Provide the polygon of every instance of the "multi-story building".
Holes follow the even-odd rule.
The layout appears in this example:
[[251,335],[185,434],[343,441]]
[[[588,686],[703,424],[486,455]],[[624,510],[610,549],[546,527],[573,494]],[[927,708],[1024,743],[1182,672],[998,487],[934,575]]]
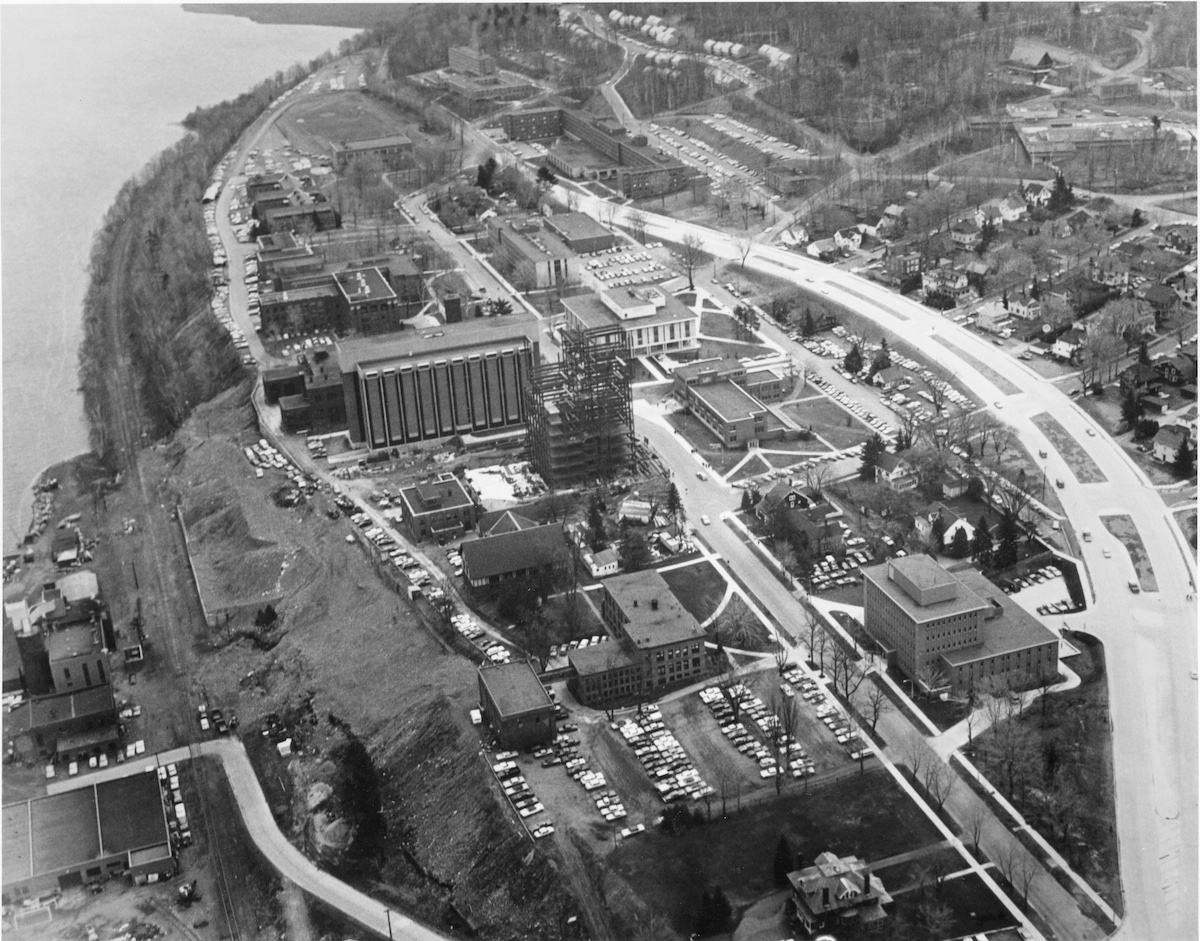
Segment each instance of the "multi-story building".
[[524,387],[539,358],[536,321],[530,316],[485,317],[435,330],[409,330],[389,336],[345,340],[338,344],[338,363],[342,376],[349,438],[356,447],[380,448],[459,435],[510,429],[522,425],[529,419]]
[[556,363],[543,365],[530,373],[528,384],[530,457],[535,470],[552,486],[558,487],[599,479],[611,479],[630,470],[636,458],[631,394],[632,362],[627,333],[615,324],[587,330],[568,325],[561,332],[561,360]]
[[623,287],[588,295],[565,298],[563,302],[567,324],[583,330],[618,327],[627,335],[631,356],[641,356],[665,353],[686,358],[699,349],[699,332],[700,316],[676,298],[656,287]]
[[[416,312],[425,295],[420,272],[407,257],[397,256],[378,263],[356,264],[339,271],[309,270],[308,258],[282,259],[274,262],[276,290],[264,290],[259,297],[260,330],[266,335],[301,334],[330,330],[343,334],[351,332],[366,334],[396,331],[404,319]],[[295,261],[301,261],[303,271],[277,270]]]
[[809,934],[835,927],[843,919],[853,918],[856,923],[867,925],[880,921],[887,916],[881,907],[893,901],[880,880],[863,860],[855,856],[839,857],[829,851],[817,856],[812,866],[786,874],[792,888],[791,904],[795,917]]
[[495,244],[497,255],[514,267],[514,285],[527,290],[565,284],[572,279],[577,255],[557,234],[543,227],[541,219],[537,216],[521,217],[492,216],[486,223],[489,236]]
[[581,254],[605,250],[614,247],[618,242],[617,236],[587,214],[579,212],[567,212],[544,217],[544,224],[575,252]]
[[345,397],[341,372],[332,348],[321,346],[298,355],[296,365],[263,372],[264,397],[269,404],[278,404],[281,410],[283,429],[289,433],[322,433],[344,429],[346,425]]
[[[674,373],[675,396],[729,448],[741,448],[756,440],[769,440],[786,434],[785,424],[772,414],[763,401],[779,399],[793,389],[796,380],[789,379],[778,365],[749,370],[739,361],[716,358],[689,363],[677,368]],[[803,376],[797,380],[803,385]]]
[[399,494],[402,524],[413,541],[419,542],[429,537],[440,538],[465,532],[474,526],[480,511],[476,496],[467,484],[452,474],[441,474],[436,480],[401,489]]
[[610,161],[615,168],[615,174],[583,166],[558,154],[551,147],[546,160],[559,172],[569,177],[615,175],[618,191],[630,198],[657,196],[684,188],[694,174],[687,166],[673,157],[657,155],[647,144],[644,137],[628,138],[623,128],[616,126],[603,126],[587,113],[558,108],[554,109],[541,109],[504,115],[502,119],[504,130],[510,140],[536,140],[568,136],[580,141]]
[[510,663],[481,666],[478,671],[480,709],[487,724],[498,737],[501,745],[507,749],[526,749],[552,742],[556,735],[554,703],[529,661],[515,661]]
[[696,620],[681,604],[658,571],[649,570],[610,578],[602,583],[601,614],[616,643],[569,652],[568,658],[576,674],[570,681],[573,694],[586,705],[602,704],[620,699],[648,698],[704,676],[707,669],[704,632]]
[[339,140],[331,143],[334,167],[339,172],[343,172],[354,162],[365,157],[377,158],[385,170],[400,169],[409,164],[413,151],[413,141],[403,134],[396,134],[385,137],[355,140]]
[[448,68],[461,73],[476,75],[489,75],[496,72],[496,64],[493,57],[471,46],[455,46],[448,49]]
[[890,659],[913,681],[925,689],[950,687],[961,693],[985,683],[997,688],[1030,683],[1058,671],[1058,638],[977,571],[968,568],[951,573],[927,555],[917,553],[864,569],[864,627],[881,644]]
[[512,579],[560,574],[570,562],[561,522],[498,533],[475,540],[466,542],[462,545],[463,579],[474,594],[487,593],[495,586]]
[[784,160],[774,162],[763,170],[763,181],[770,189],[782,195],[795,195],[804,191],[805,185],[816,178],[806,170],[810,169],[807,162],[798,160]]

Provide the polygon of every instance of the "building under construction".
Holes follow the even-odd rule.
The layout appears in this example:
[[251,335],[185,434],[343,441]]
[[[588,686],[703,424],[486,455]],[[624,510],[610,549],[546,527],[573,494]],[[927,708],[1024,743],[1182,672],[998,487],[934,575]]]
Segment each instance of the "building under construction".
[[528,385],[530,453],[533,466],[551,486],[557,487],[598,479],[608,479],[633,471],[635,444],[631,398],[632,364],[628,336],[619,324],[589,329],[568,326],[562,330],[562,360],[533,369]]

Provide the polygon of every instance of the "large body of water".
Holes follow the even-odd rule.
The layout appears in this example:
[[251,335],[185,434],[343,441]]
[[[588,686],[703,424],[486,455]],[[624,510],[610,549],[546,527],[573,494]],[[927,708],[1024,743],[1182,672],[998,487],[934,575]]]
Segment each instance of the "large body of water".
[[30,514],[28,486],[43,468],[89,448],[76,369],[89,254],[95,232],[122,183],[185,133],[178,123],[195,107],[229,99],[297,61],[308,61],[355,33],[343,28],[258,24],[242,18],[190,13],[165,5],[0,5],[0,320],[3,355],[3,544],[7,551],[23,536]]

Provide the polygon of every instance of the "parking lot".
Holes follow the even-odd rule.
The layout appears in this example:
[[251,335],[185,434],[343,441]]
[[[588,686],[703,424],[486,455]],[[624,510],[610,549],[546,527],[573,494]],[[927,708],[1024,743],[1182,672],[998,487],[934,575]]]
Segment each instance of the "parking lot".
[[[606,250],[581,254],[581,258],[590,259],[584,263],[584,271],[597,282],[597,289],[602,290],[628,285],[654,283],[679,277],[678,273],[655,259],[648,251],[630,250],[628,246],[619,246]],[[644,249],[657,249],[662,247],[662,242],[650,242],[645,244]]]

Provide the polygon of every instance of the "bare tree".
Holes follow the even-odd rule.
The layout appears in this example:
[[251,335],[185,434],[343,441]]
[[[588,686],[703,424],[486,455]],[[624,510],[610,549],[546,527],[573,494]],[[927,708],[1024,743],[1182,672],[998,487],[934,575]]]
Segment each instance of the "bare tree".
[[681,263],[688,278],[689,290],[694,290],[694,271],[705,262],[706,258],[703,248],[703,244],[699,236],[689,232],[682,237],[681,244]]
[[636,240],[641,243],[645,243],[647,217],[644,213],[635,208],[630,210],[627,214],[626,219],[631,232]]
[[922,781],[926,792],[936,805],[937,809],[941,810],[952,792],[957,782],[956,777],[950,768],[935,754],[931,752],[926,761]]
[[1060,677],[1056,670],[1044,667],[1036,673],[1036,687],[1039,693],[1041,701],[1041,713],[1044,719],[1048,714],[1051,689],[1059,682]]
[[739,237],[735,242],[740,261],[739,271],[744,271],[745,262],[754,245],[753,241],[748,237]]
[[1014,838],[1010,838],[1006,836],[997,847],[989,854],[997,868],[1008,883],[1015,888],[1014,876],[1018,858],[1024,851]]
[[820,499],[829,476],[830,466],[824,463],[810,467],[804,468],[804,474],[806,486],[815,497]]
[[772,732],[772,743],[776,766],[775,784],[777,796],[781,791],[787,766],[788,745],[794,741],[799,719],[799,712],[794,698],[783,695],[781,691],[777,691],[774,697],[773,709],[774,725]]
[[937,415],[941,416],[946,401],[947,395],[951,387],[949,376],[943,370],[934,369],[934,378],[927,383],[930,399]]
[[1013,887],[1021,892],[1023,907],[1028,909],[1028,895],[1030,886],[1037,874],[1039,866],[1027,851],[1022,850],[1016,857],[1011,868],[1011,873],[1009,880]]
[[788,654],[780,638],[776,638],[773,653],[773,658],[781,676],[784,672],[788,663]]
[[970,801],[962,821],[966,832],[970,838],[976,855],[979,853],[979,846],[983,828],[991,813],[981,799],[975,798]]
[[816,641],[818,661],[818,665],[821,673],[823,674],[825,670],[825,665],[824,658],[827,650],[830,644],[830,641],[824,629],[821,629],[817,635]]
[[833,662],[833,685],[847,703],[851,702],[854,695],[864,681],[866,676],[860,661],[838,644],[834,649]]
[[869,724],[871,732],[875,734],[878,720],[892,708],[892,704],[881,679],[875,678],[862,687],[856,699],[855,705],[859,712]]
[[909,768],[915,780],[920,780],[921,772],[926,760],[933,755],[922,736],[914,730],[909,731],[899,745],[899,753],[902,760]]

